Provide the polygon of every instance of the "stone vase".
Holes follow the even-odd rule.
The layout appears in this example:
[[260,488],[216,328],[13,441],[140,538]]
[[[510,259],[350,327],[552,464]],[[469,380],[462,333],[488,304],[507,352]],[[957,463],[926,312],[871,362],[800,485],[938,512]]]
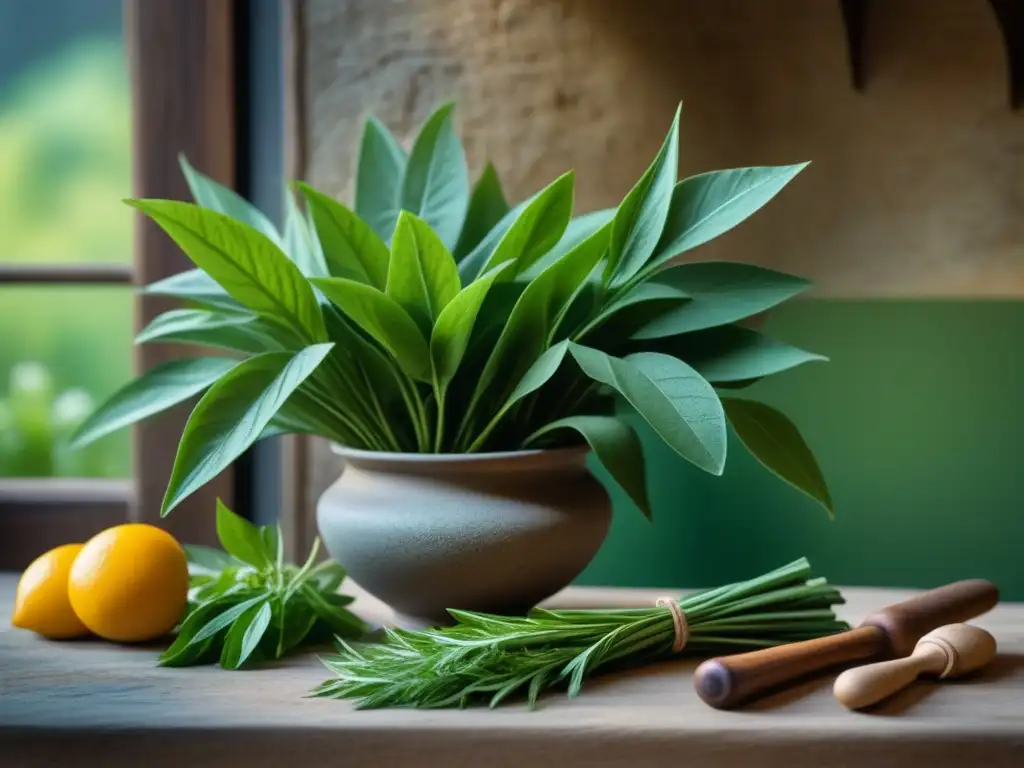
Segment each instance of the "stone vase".
[[317,510],[318,527],[326,548],[357,584],[393,608],[407,625],[450,623],[449,608],[505,614],[521,614],[570,583],[592,559],[606,537],[612,512],[607,492],[586,468],[586,448],[482,454],[397,454],[360,451],[333,447],[346,463],[340,478],[320,497]]

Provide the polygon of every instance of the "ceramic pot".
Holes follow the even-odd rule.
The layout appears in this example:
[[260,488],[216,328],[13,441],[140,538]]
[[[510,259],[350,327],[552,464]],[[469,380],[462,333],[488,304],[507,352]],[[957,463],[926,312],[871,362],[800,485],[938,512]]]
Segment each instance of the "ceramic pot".
[[330,554],[346,568],[351,579],[396,610],[408,625],[451,623],[446,608],[519,615],[570,583],[592,559],[607,535],[611,512],[608,494],[586,468],[586,448],[482,454],[388,454],[333,447],[346,462],[341,476],[320,498],[316,514],[321,537]]

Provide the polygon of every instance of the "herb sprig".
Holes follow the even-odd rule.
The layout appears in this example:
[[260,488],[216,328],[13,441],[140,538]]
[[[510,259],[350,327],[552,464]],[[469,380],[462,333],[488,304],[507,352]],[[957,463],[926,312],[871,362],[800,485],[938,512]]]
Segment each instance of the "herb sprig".
[[[525,693],[532,709],[542,691],[557,687],[567,688],[569,697],[579,695],[585,679],[595,673],[647,663],[674,656],[675,626],[670,608],[656,607],[607,610],[535,610],[529,617],[510,617],[452,610],[456,626],[419,631],[387,630],[387,642],[354,646],[338,639],[338,653],[323,660],[336,677],[314,689],[313,696],[356,700],[359,708],[402,707],[438,708],[486,704],[493,708],[512,695]],[[812,578],[808,560],[802,559],[757,578],[694,594],[677,600],[686,617],[690,635],[683,653],[702,655],[766,647],[828,635],[850,628],[836,617],[831,607],[844,602],[840,592],[821,578]]]
[[364,634],[368,626],[346,608],[354,598],[336,593],[347,572],[332,559],[317,563],[319,539],[315,541],[309,556],[302,566],[285,563],[280,526],[256,526],[231,511],[218,499],[216,521],[218,538],[225,551],[206,547],[186,545],[190,575],[189,607],[174,642],[159,658],[160,665],[178,667],[217,662],[225,669],[237,669],[247,662],[279,659],[299,646],[330,642],[332,637],[357,638]]

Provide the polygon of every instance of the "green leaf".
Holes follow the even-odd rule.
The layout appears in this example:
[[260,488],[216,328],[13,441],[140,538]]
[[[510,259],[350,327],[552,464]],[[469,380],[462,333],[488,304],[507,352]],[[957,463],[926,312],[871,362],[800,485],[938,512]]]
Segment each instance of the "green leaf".
[[201,393],[230,371],[238,362],[233,359],[215,357],[182,358],[159,365],[119,389],[82,422],[72,437],[72,448],[79,448],[113,432],[184,402]]
[[[640,284],[620,297],[607,304],[586,324],[585,329],[578,334],[580,338],[600,327],[613,318],[625,314],[631,315],[625,322],[615,323],[613,332],[616,342],[621,341],[624,336],[629,337],[629,332],[623,333],[623,327],[628,323],[635,329],[645,325],[670,307],[689,301],[689,297],[676,287],[652,281]],[[639,320],[632,315],[642,313]],[[636,312],[629,311],[636,308]]]
[[382,292],[360,283],[340,278],[325,278],[312,281],[336,306],[358,326],[384,347],[395,359],[400,367],[409,375],[420,380],[429,381],[430,357],[427,341],[413,319],[399,304]]
[[570,171],[557,179],[535,196],[516,217],[499,241],[483,267],[482,272],[488,272],[495,267],[508,261],[514,261],[516,268],[515,273],[505,273],[511,278],[527,269],[559,242],[565,232],[572,215],[574,192],[574,174]]
[[605,282],[614,288],[625,284],[643,268],[657,246],[668,216],[678,169],[679,124],[681,109],[679,104],[670,129],[655,159],[620,205],[614,217],[605,272]]
[[219,542],[226,552],[238,560],[259,569],[267,567],[272,561],[267,551],[259,528],[232,511],[218,498],[216,509],[216,528]]
[[466,216],[470,193],[465,152],[451,122],[452,102],[439,107],[424,123],[415,140],[406,165],[402,183],[401,208],[425,220],[449,250],[455,247]]
[[178,309],[168,311],[156,317],[135,339],[135,343],[172,342],[201,345],[253,354],[285,348],[277,338],[273,329],[258,317],[247,313],[223,312],[200,309]]
[[204,306],[228,311],[241,312],[248,314],[248,310],[228,294],[220,284],[202,270],[193,268],[154,282],[142,288],[141,292],[146,295],[164,296],[194,302]]
[[281,528],[279,524],[260,526],[259,531],[263,546],[264,551],[268,559],[276,564],[278,570],[282,570],[284,556],[283,541]]
[[328,273],[319,239],[311,225],[309,219],[299,208],[294,194],[289,188],[285,193],[286,207],[284,229],[282,239],[283,250],[299,268],[303,275],[310,277],[328,276]]
[[265,235],[277,245],[281,245],[282,241],[277,229],[265,215],[235,191],[220,184],[194,169],[188,162],[184,154],[179,153],[179,163],[195,202],[205,208],[223,214],[243,223]]
[[616,390],[651,426],[667,445],[684,458],[710,473],[721,476],[726,459],[726,439],[725,418],[721,403],[711,385],[685,363],[667,355],[656,353],[637,353],[625,359],[615,358],[595,349],[573,344],[570,348],[571,353],[587,376]]
[[216,637],[211,636],[199,642],[194,641],[196,633],[201,629],[216,615],[230,606],[245,599],[239,595],[231,595],[205,602],[191,609],[179,628],[177,636],[174,641],[158,658],[158,662],[161,666],[180,667],[201,663],[209,656],[216,642]]
[[442,311],[461,289],[457,266],[451,254],[431,228],[421,219],[403,210],[399,216],[393,241],[387,279],[386,294],[406,310],[420,328],[425,338],[429,338],[435,322]]
[[265,597],[262,603],[250,606],[229,629],[224,640],[224,646],[220,652],[220,667],[226,670],[237,670],[243,665],[255,649],[270,623],[270,615],[273,610]]
[[284,624],[283,632],[280,627],[281,618],[275,614],[273,621],[281,635],[281,653],[286,653],[303,642],[315,625],[318,618],[314,611],[306,604],[293,601],[287,604],[287,610],[283,618]]
[[667,220],[658,245],[650,262],[650,268],[655,269],[671,258],[720,236],[752,215],[767,203],[809,163],[772,167],[756,167],[713,171],[679,181],[674,190]]
[[479,311],[493,283],[500,273],[513,265],[505,263],[471,283],[459,292],[440,313],[433,328],[430,339],[430,348],[433,376],[443,391],[455,375],[466,352]]
[[389,252],[384,242],[366,222],[340,203],[304,183],[297,183],[308,203],[323,251],[328,272],[331,276],[349,279],[384,290],[388,280]]
[[128,204],[147,214],[167,232],[196,264],[221,284],[230,295],[243,305],[277,323],[308,341],[316,342],[326,340],[324,321],[312,289],[300,271],[275,244],[260,233],[224,215],[189,204],[167,200],[128,200]]
[[321,621],[327,624],[335,634],[344,637],[359,637],[366,631],[367,625],[361,620],[343,607],[333,605],[307,581],[302,587],[299,592]]
[[198,643],[209,638],[213,638],[231,625],[248,610],[267,600],[267,592],[262,592],[256,596],[233,605],[229,608],[219,613],[208,622],[193,636],[191,643]]
[[255,442],[290,396],[317,367],[334,345],[327,343],[309,346],[295,354],[275,352],[257,356],[241,362],[216,382],[200,400],[190,416],[181,438],[161,512],[165,515],[186,497],[218,474]]
[[237,669],[242,666],[256,648],[266,632],[270,623],[272,608],[269,600],[265,600],[260,604],[250,607],[233,625],[226,636],[220,659],[220,667],[227,669]]
[[467,415],[469,415],[484,392],[500,376],[500,385],[492,401],[504,402],[508,394],[547,347],[562,313],[568,306],[590,272],[599,261],[606,249],[608,229],[602,229],[531,281],[518,299],[480,376]]
[[504,195],[500,181],[494,166],[488,161],[472,191],[463,227],[453,253],[455,260],[460,261],[472,251],[509,211],[509,205]]
[[356,172],[355,213],[370,226],[386,244],[391,239],[401,206],[401,191],[407,156],[387,128],[372,115],[366,121],[360,147]]
[[674,267],[657,276],[657,282],[676,288],[691,297],[690,301],[662,314],[633,335],[634,339],[652,339],[700,330],[728,324],[750,317],[773,307],[804,291],[811,284],[805,279],[757,266],[734,262],[695,262]]
[[760,463],[787,482],[817,501],[834,517],[834,507],[828,487],[815,458],[795,425],[783,414],[771,407],[759,402],[724,396],[722,402],[730,423],[740,440]]
[[734,325],[727,325],[656,341],[651,346],[655,349],[683,359],[707,380],[715,384],[747,381],[773,375],[809,362],[826,361],[827,357],[794,347],[757,331]]
[[542,271],[613,220],[617,209],[609,208],[588,213],[572,218],[559,241],[528,269],[523,271],[524,277],[530,277]]
[[461,280],[464,285],[470,283],[482,273],[482,267],[490,258],[498,244],[523,210],[537,197],[535,195],[512,207],[472,250],[466,256],[459,260],[459,271]]
[[227,552],[211,547],[199,545],[183,544],[182,546],[186,554],[187,559],[190,565],[195,565],[207,570],[218,572],[238,564]]
[[536,431],[526,440],[526,444],[532,444],[550,433],[567,429],[575,430],[585,439],[603,466],[647,518],[651,520],[652,514],[647,493],[642,446],[634,429],[622,419],[611,416],[578,415],[557,420]]

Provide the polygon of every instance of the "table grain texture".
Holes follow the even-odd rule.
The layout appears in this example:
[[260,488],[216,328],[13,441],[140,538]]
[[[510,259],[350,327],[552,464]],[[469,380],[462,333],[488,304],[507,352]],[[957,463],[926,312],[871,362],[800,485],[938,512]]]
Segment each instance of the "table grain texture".
[[[557,692],[544,697],[537,712],[517,703],[503,708],[431,711],[401,710],[356,711],[346,702],[306,698],[309,689],[329,676],[312,653],[254,671],[228,672],[216,668],[162,669],[154,664],[159,648],[120,647],[96,641],[49,642],[9,627],[15,576],[0,574],[0,766],[128,766],[198,768],[227,766],[312,768],[321,766],[582,767],[626,766],[719,767],[887,766],[1024,767],[1024,604],[1004,604],[975,622],[996,635],[1001,654],[989,668],[966,680],[916,684],[870,714],[847,712],[831,697],[829,674],[734,712],[707,708],[692,689],[694,660],[673,661],[588,681],[581,696],[571,701]],[[600,607],[650,604],[667,590],[569,588],[548,604]],[[847,588],[840,614],[854,624],[874,610],[914,594],[908,591]],[[387,623],[391,614],[378,601],[355,591],[359,613]]]

